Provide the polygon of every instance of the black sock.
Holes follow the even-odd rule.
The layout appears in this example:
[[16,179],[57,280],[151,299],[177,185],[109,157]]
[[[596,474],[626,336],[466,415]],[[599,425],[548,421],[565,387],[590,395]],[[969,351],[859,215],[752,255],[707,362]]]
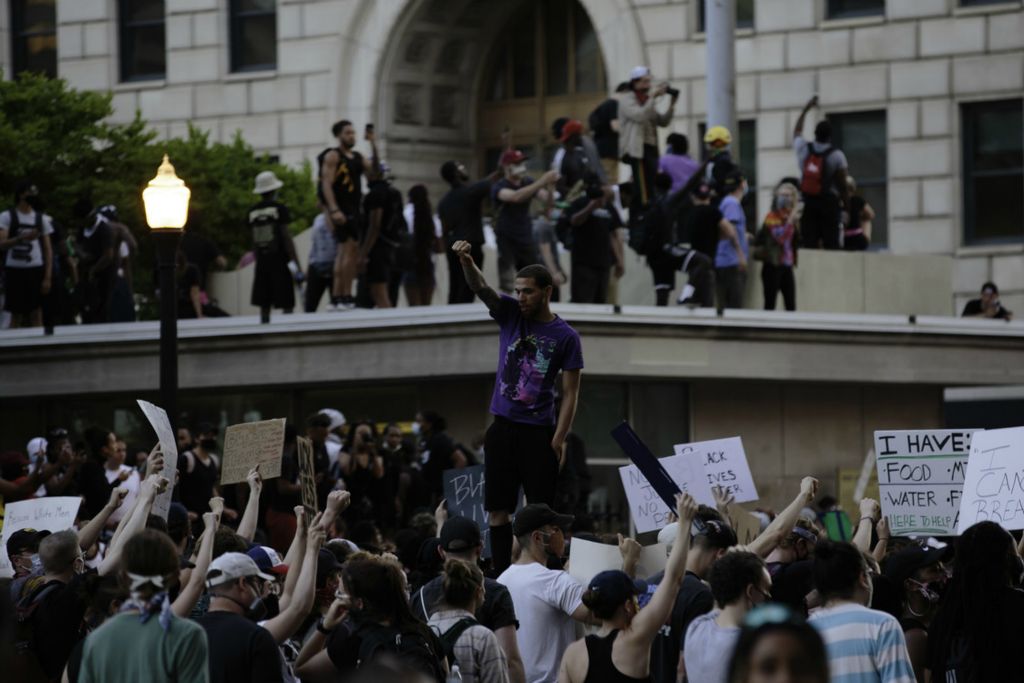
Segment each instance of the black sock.
[[669,297],[670,291],[666,289],[657,289],[656,292],[656,306],[667,306]]
[[510,523],[499,526],[491,526],[489,530],[491,552],[494,571],[496,577],[506,570],[512,562],[512,547],[513,539],[512,526]]

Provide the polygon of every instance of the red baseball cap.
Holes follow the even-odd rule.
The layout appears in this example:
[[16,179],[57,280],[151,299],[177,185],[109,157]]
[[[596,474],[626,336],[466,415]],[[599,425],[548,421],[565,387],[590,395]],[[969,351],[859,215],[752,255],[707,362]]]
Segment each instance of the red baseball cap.
[[519,164],[525,162],[528,158],[524,153],[516,149],[508,149],[501,155],[500,165],[506,166]]
[[584,127],[581,121],[574,119],[570,119],[563,126],[560,142],[565,142],[574,135],[582,134],[584,131]]

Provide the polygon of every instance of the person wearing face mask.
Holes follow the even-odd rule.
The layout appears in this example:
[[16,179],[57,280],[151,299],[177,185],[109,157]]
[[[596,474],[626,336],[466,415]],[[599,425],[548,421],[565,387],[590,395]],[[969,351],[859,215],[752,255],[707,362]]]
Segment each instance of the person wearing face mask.
[[209,682],[216,683],[282,682],[283,678],[282,662],[276,643],[270,632],[255,623],[267,617],[267,606],[262,597],[264,581],[274,582],[274,576],[260,571],[253,559],[242,553],[231,552],[221,555],[212,562],[207,573],[207,586],[211,599],[209,612],[197,621],[206,633],[209,649]]
[[813,574],[816,587],[825,605],[810,616],[809,623],[817,629],[826,645],[832,679],[856,683],[914,683],[915,679],[902,628],[892,615],[866,607],[871,601],[873,588],[869,570],[861,551],[851,543],[822,540],[815,545]]
[[178,468],[179,479],[177,492],[181,502],[194,517],[206,512],[209,499],[221,495],[217,485],[219,478],[219,458],[217,453],[217,429],[211,423],[201,423],[197,429],[197,438],[192,448],[179,453]]
[[687,680],[691,683],[726,683],[729,661],[721,656],[723,652],[731,652],[734,648],[745,618],[752,609],[771,600],[771,577],[763,560],[756,554],[744,551],[735,551],[723,556],[712,565],[708,580],[718,609],[696,618],[690,625],[686,632],[685,666]]
[[124,546],[122,565],[122,582],[129,587],[130,595],[120,606],[118,614],[109,619],[86,639],[77,680],[81,683],[116,683],[132,681],[176,681],[180,683],[201,683],[207,681],[208,644],[202,628],[192,621],[175,616],[172,612],[168,595],[177,585],[178,565],[177,552],[167,535],[153,530],[145,530],[129,539]]
[[883,576],[900,588],[902,595],[902,612],[899,620],[903,629],[915,675],[919,683],[924,683],[928,648],[928,631],[948,582],[948,576],[944,563],[952,559],[953,547],[931,548],[913,545],[893,553],[886,558]]
[[11,328],[42,326],[42,300],[51,290],[53,253],[50,236],[54,231],[51,219],[43,213],[37,187],[32,182],[22,181],[15,189],[15,206],[0,214],[0,251],[5,252],[5,288],[4,309],[11,314]]
[[559,177],[558,171],[550,170],[535,181],[527,175],[526,166],[527,156],[518,150],[510,149],[503,153],[500,163],[505,176],[491,188],[491,198],[497,212],[495,227],[498,250],[498,269],[500,290],[512,293],[516,271],[539,262],[538,253],[533,238],[530,204],[535,196],[542,202],[547,202],[551,195],[553,185]]
[[783,182],[776,188],[772,206],[754,240],[753,258],[763,261],[761,274],[765,310],[775,310],[778,293],[782,293],[786,311],[796,310],[794,269],[797,265],[800,236],[800,212],[797,205],[798,189],[790,183]]
[[727,308],[743,308],[749,252],[746,218],[741,202],[748,190],[748,183],[742,172],[737,169],[731,172],[722,182],[722,190],[726,193],[719,206],[719,210],[722,216],[734,229],[731,234],[728,230],[718,241],[714,261],[716,276],[716,293],[717,307],[720,311]]
[[566,543],[565,531],[572,523],[574,517],[557,513],[545,504],[529,504],[515,516],[511,529],[521,548],[520,558],[496,579],[509,590],[520,625],[518,634],[520,651],[527,681],[553,683],[557,678],[562,655],[576,638],[576,622],[598,624],[583,600],[584,587],[563,570],[548,569],[549,562],[564,555]]

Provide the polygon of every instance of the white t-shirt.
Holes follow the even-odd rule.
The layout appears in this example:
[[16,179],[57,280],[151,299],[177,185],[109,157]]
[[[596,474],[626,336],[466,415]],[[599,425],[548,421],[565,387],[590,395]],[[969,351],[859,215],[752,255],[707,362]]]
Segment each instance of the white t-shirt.
[[687,680],[691,683],[727,683],[730,658],[724,655],[733,651],[740,634],[739,627],[722,627],[714,621],[719,614],[717,610],[694,619],[688,627],[685,638],[686,647],[684,653]]
[[[40,238],[29,242],[25,242],[10,248],[7,250],[5,263],[7,268],[35,268],[44,266],[42,247]],[[36,215],[35,211],[24,213],[17,211],[21,231],[34,229],[36,222]],[[7,231],[7,237],[12,239],[11,230],[11,214],[9,210],[0,211],[0,229]],[[51,218],[43,213],[42,222],[42,234],[51,235],[54,231]]]
[[575,622],[571,615],[582,603],[583,586],[564,571],[551,570],[535,562],[528,564],[513,564],[498,577],[498,581],[509,589],[520,626],[517,634],[527,683],[555,683],[563,654],[576,638]]
[[131,508],[139,492],[141,484],[140,476],[137,470],[122,463],[117,470],[103,469],[108,483],[114,483],[122,471],[129,473],[123,482],[118,483],[117,487],[127,488],[128,492],[122,504],[116,509],[112,513],[108,520],[108,524],[112,523],[117,524]]

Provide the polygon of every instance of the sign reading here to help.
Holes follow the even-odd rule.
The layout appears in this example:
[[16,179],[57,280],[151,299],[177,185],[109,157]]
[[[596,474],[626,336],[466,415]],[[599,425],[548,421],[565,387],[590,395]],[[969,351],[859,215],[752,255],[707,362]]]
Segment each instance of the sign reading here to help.
[[1024,529],[1024,427],[979,431],[973,435],[960,508],[958,530],[959,534],[977,522],[991,520],[1008,530]]
[[[732,495],[738,503],[758,501],[758,495],[740,437],[727,438],[675,445],[674,450],[677,455],[688,454],[696,454],[704,470],[709,487],[720,487],[727,493]],[[699,503],[706,502],[698,499]]]
[[77,513],[81,503],[81,497],[45,497],[10,503],[5,506],[2,537],[2,547],[0,547],[0,577],[5,578],[13,577],[13,568],[9,560],[6,549],[9,538],[18,530],[27,529],[55,532],[73,528]]
[[961,499],[972,439],[982,433],[972,429],[959,430],[926,430],[874,431],[876,464],[882,513],[887,517],[892,535],[934,535],[941,536],[956,535]]
[[[485,472],[484,465],[475,465],[467,467],[445,470],[442,474],[443,492],[449,517],[460,516],[474,521],[479,527],[484,548],[482,557],[486,558],[490,557],[489,523],[488,514],[485,508]],[[517,506],[517,511],[523,507],[523,495],[520,489]]]
[[[658,530],[667,525],[670,510],[638,467],[632,464],[618,468],[629,505],[632,518],[637,532],[641,533]],[[699,459],[693,454],[689,453],[657,459],[683,492],[689,493],[698,503],[714,506],[714,500]]]

